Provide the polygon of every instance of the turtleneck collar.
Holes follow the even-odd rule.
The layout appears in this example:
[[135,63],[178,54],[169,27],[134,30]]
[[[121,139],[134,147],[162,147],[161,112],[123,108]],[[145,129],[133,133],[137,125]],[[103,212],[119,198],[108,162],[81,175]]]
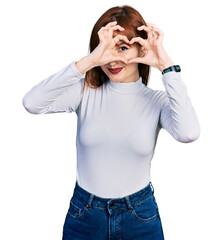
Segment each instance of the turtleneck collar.
[[140,78],[135,82],[114,82],[109,79],[108,82],[109,87],[113,90],[119,93],[124,94],[134,93],[138,91],[144,87],[144,84],[142,82],[142,78],[140,75]]

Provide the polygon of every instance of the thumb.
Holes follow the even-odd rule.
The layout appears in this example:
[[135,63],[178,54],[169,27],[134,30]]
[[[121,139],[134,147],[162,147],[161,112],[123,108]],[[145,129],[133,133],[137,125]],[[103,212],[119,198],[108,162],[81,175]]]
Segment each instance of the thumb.
[[114,61],[121,61],[125,63],[127,65],[128,64],[128,60],[126,58],[122,57],[116,57],[115,56]]
[[128,64],[131,63],[138,63],[147,64],[147,61],[145,57],[135,57],[137,58],[133,58],[128,60]]
[[141,63],[142,62],[142,58],[136,57],[137,58],[132,58],[128,60],[128,63]]

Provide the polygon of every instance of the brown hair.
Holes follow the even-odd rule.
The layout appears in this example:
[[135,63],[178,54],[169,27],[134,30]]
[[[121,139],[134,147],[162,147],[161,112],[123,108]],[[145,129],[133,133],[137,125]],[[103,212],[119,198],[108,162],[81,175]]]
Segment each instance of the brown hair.
[[[91,34],[89,47],[90,53],[98,46],[99,42],[98,32],[102,27],[106,25],[110,22],[117,21],[117,24],[125,28],[126,29],[118,34],[126,35],[129,40],[134,37],[140,37],[144,39],[148,38],[147,37],[147,33],[143,30],[139,31],[136,28],[142,25],[147,25],[140,13],[132,7],[128,5],[119,6],[113,7],[109,9],[104,13],[102,15],[95,24]],[[89,86],[95,89],[99,88],[103,84],[108,82],[108,77],[103,71],[100,66],[98,66],[93,68],[86,72],[83,90],[84,91],[85,86],[85,82],[87,82],[87,87]],[[148,84],[149,75],[150,71],[150,66],[142,63],[138,63],[139,74],[142,78],[142,82],[146,85]],[[138,42],[134,42],[139,46],[140,47],[142,46]]]

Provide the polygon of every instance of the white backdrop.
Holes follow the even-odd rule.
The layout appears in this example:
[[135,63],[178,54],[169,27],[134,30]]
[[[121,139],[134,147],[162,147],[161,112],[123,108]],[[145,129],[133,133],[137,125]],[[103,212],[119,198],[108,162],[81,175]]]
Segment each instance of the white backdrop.
[[[166,240],[218,240],[223,239],[222,226],[223,204],[222,185],[223,181],[222,172],[223,155],[222,150],[222,80],[222,45],[223,41],[222,28],[222,9],[219,1],[180,1],[174,0],[164,1],[158,0],[154,1],[114,0],[110,3],[103,1],[42,0],[36,1],[15,0],[2,3],[0,10],[1,34],[0,43],[1,79],[1,92],[0,97],[1,115],[0,134],[1,138],[0,169],[1,196],[0,201],[0,239],[47,240],[59,240],[62,236],[62,228],[76,179],[76,114],[65,113],[34,115],[27,112],[22,104],[22,99],[26,92],[39,82],[71,62],[87,55],[91,31],[98,18],[110,7],[127,4],[137,9],[146,21],[156,24],[165,33],[163,44],[171,59],[182,68],[181,76],[186,85],[201,126],[201,135],[197,141],[190,143],[179,143],[163,129],[160,132],[152,164],[151,176],[160,213]],[[149,87],[164,90],[160,70],[152,68]]]

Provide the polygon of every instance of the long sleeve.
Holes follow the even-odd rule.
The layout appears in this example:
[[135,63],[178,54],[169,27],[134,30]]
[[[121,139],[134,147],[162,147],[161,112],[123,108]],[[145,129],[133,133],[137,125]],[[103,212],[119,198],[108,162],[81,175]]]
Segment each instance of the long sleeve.
[[74,60],[73,62],[66,66],[56,73],[43,80],[36,85],[29,91],[25,95],[22,100],[23,105],[28,112],[34,114],[44,114],[60,112],[72,112],[76,111],[78,107],[81,100],[82,95],[81,95],[83,83],[84,78],[85,74],[81,74],[76,67]]
[[197,116],[187,92],[187,88],[181,78],[181,73],[172,71],[167,73],[162,76],[162,80],[166,90],[163,95],[162,101],[162,105],[160,114],[159,125],[166,130],[178,141],[186,143],[195,141],[199,137],[200,133],[200,125]]

